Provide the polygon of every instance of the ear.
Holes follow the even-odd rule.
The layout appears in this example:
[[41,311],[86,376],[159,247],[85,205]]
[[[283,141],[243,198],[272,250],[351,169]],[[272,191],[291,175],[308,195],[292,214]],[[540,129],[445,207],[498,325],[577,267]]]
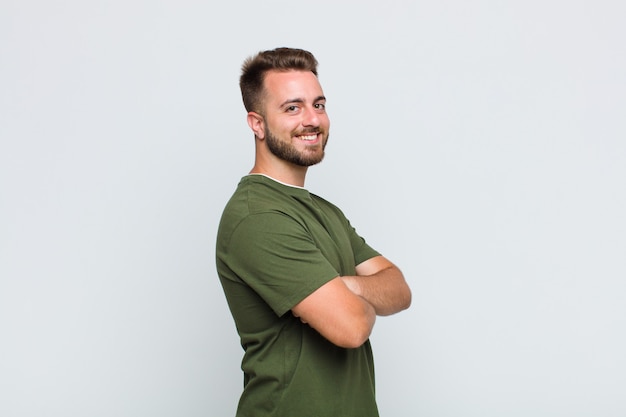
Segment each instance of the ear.
[[265,128],[264,124],[265,124],[263,116],[255,112],[249,112],[247,116],[247,121],[249,126],[254,133],[256,138],[264,139],[265,133]]

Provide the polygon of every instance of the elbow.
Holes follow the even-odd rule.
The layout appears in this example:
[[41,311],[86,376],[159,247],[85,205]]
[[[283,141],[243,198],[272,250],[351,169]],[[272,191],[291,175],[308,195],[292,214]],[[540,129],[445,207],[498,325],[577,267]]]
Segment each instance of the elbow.
[[369,338],[372,332],[376,318],[376,314],[374,309],[370,304],[365,304],[362,312],[354,316],[350,319],[344,322],[342,328],[337,329],[333,339],[329,339],[332,343],[340,347],[349,349],[353,348],[357,348],[363,345]]
[[407,309],[411,306],[412,300],[412,293],[407,285],[403,290],[396,293],[393,303],[390,303],[378,309],[377,314],[381,316],[389,316],[400,312]]
[[407,286],[405,292],[404,290],[403,302],[401,306],[401,310],[405,310],[409,308],[411,306],[412,300],[412,293],[409,287]]
[[405,282],[403,287],[398,295],[397,311],[402,311],[407,309],[411,306],[412,300],[412,293],[410,288],[406,282]]
[[333,343],[338,346],[344,348],[348,349],[352,349],[357,348],[363,345],[369,338],[371,334],[373,327],[373,323],[370,325],[366,325],[358,326],[358,328],[353,328],[346,332],[340,335]]
[[366,339],[360,339],[353,342],[346,343],[342,344],[338,344],[337,346],[347,349],[354,349],[358,348],[364,344],[368,339],[369,338],[364,338]]
[[412,301],[412,296],[411,291],[407,289],[402,295],[399,300],[398,304],[397,304],[395,309],[388,314],[386,315],[389,315],[397,313],[401,311],[407,310],[411,305]]

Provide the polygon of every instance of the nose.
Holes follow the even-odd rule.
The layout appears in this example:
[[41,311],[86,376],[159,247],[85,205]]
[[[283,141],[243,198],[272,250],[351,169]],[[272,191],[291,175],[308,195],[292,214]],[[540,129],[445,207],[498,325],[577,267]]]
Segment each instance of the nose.
[[302,122],[303,126],[316,127],[320,126],[320,117],[319,112],[316,108],[307,106],[304,112]]

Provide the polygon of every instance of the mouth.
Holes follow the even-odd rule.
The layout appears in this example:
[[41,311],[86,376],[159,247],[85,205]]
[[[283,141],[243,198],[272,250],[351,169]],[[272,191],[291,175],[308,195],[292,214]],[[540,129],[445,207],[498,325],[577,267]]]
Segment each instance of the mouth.
[[297,139],[305,141],[313,141],[317,139],[318,135],[319,134],[309,134],[307,135],[302,135],[296,136]]
[[314,142],[318,140],[321,136],[321,132],[317,131],[318,132],[303,132],[302,134],[296,135],[295,136],[296,139],[307,142]]

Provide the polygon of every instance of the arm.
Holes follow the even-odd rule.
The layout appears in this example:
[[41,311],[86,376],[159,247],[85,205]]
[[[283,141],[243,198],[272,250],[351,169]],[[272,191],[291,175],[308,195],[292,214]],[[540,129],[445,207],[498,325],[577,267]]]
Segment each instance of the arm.
[[383,316],[393,314],[408,308],[411,303],[411,291],[407,284],[401,271],[392,263],[383,256],[377,256],[359,264],[356,268],[357,276],[344,276],[342,279],[350,290],[355,294],[362,297],[375,308],[376,314]]
[[346,348],[355,348],[360,346],[369,338],[376,319],[376,313],[373,306],[350,290],[341,278],[337,277],[322,286],[296,305],[292,310],[293,314],[309,325],[331,342],[338,346]]

